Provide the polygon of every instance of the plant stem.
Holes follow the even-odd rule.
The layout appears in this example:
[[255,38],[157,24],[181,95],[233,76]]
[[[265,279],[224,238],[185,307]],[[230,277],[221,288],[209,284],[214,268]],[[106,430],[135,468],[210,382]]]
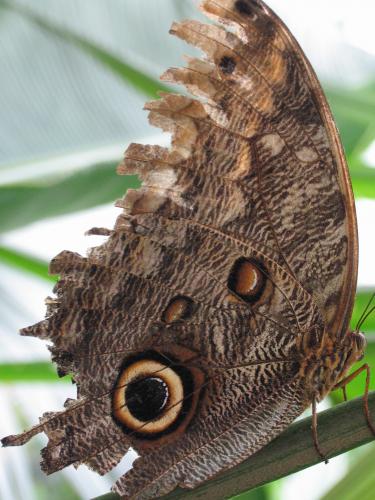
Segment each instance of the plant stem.
[[[316,453],[311,435],[311,417],[307,417],[293,424],[284,432],[268,445],[245,461],[193,490],[186,490],[178,488],[162,498],[165,500],[195,498],[218,500],[228,498],[319,463],[323,460]],[[319,413],[318,418],[319,439],[321,447],[328,457],[331,458],[367,443],[375,438],[368,427],[365,418],[362,398],[357,398],[349,402],[340,404],[328,410]],[[370,411],[375,416],[375,390],[369,396],[369,405]],[[120,498],[117,494],[109,493],[94,500],[115,500]]]

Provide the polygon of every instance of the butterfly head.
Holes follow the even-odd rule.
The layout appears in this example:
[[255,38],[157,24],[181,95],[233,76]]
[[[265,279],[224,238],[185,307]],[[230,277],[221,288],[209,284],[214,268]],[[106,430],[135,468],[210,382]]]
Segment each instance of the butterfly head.
[[365,335],[361,332],[357,330],[349,332],[350,344],[351,344],[352,352],[351,358],[355,361],[359,361],[364,358],[365,350],[367,345],[367,341]]
[[356,327],[354,331],[349,331],[347,337],[351,346],[352,350],[352,354],[351,358],[355,361],[359,361],[363,359],[365,350],[367,345],[367,341],[364,333],[359,330],[369,316],[374,312],[375,308],[374,306],[370,307],[375,297],[375,293],[373,293],[370,298],[366,306],[357,323]]

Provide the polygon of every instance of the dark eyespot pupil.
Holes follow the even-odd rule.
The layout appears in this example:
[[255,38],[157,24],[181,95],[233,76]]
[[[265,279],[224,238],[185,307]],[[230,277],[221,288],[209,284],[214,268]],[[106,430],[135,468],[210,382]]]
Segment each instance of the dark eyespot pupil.
[[235,9],[241,14],[248,15],[252,15],[252,10],[249,4],[244,0],[237,0],[235,3]]
[[157,418],[161,414],[167,403],[169,395],[167,384],[162,379],[154,377],[142,378],[144,379],[135,380],[127,385],[125,392],[125,399],[129,412],[137,419],[144,422]]
[[226,56],[223,56],[221,60],[219,65],[221,70],[223,71],[223,73],[229,74],[233,73],[234,70],[236,66],[236,62],[230,57]]

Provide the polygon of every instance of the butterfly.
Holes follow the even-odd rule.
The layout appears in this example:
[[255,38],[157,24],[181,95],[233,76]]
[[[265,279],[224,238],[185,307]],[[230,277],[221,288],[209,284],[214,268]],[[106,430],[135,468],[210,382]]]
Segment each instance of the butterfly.
[[[130,144],[118,173],[139,175],[142,187],[128,192],[116,205],[123,209],[112,230],[94,229],[90,233],[108,235],[105,243],[90,250],[86,257],[65,250],[51,261],[50,272],[61,276],[54,290],[56,297],[48,301],[47,318],[21,333],[52,341],[51,353],[61,375],[71,373],[77,385],[77,399],[66,402],[64,411],[44,414],[40,423],[22,434],[5,438],[4,445],[20,445],[42,431],[50,438],[42,452],[42,469],[49,474],[72,464],[85,464],[102,475],[112,469],[132,446],[140,455],[131,471],[117,481],[112,489],[124,498],[153,498],[171,491],[178,485],[190,489],[249,457],[280,433],[312,403],[316,419],[316,404],[333,388],[346,385],[348,368],[363,355],[366,340],[361,332],[348,330],[356,286],[358,249],[355,207],[345,157],[330,110],[313,69],[287,27],[261,0],[203,0],[201,9],[219,25],[188,20],[172,26],[171,33],[204,51],[205,59],[189,58],[186,68],[170,68],[161,79],[186,86],[190,96],[166,94],[146,105],[151,123],[172,134],[171,148]],[[318,453],[322,454],[314,425],[314,440]]]

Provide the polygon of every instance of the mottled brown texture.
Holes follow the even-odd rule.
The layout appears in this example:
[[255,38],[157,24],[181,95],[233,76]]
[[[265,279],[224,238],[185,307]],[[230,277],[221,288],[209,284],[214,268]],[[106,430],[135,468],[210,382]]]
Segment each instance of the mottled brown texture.
[[[85,463],[102,474],[114,467],[131,445],[141,453],[132,470],[115,483],[114,490],[124,497],[144,499],[165,494],[178,485],[191,488],[248,457],[287,427],[314,399],[322,399],[359,356],[348,328],[356,284],[357,240],[354,204],[346,164],[333,120],[313,70],[289,31],[261,0],[203,0],[202,11],[232,29],[190,21],[174,24],[170,32],[205,51],[207,59],[190,59],[187,68],[171,68],[162,79],[183,84],[195,98],[170,94],[146,105],[152,124],[172,133],[172,148],[131,144],[119,169],[119,174],[138,174],[144,183],[139,190],[129,190],[116,206],[124,208],[112,232],[98,227],[91,232],[109,236],[104,244],[91,250],[86,258],[64,251],[51,262],[51,272],[61,274],[45,320],[22,332],[53,341],[52,354],[60,373],[73,373],[78,388],[78,400],[68,402],[65,412],[44,415],[40,424],[27,433],[6,438],[6,445],[22,444],[39,432],[45,432],[50,439],[43,453],[42,467],[48,474],[69,465]],[[173,431],[166,429],[151,437],[140,428],[133,432],[120,426],[118,402],[123,403],[127,380],[124,365],[135,357],[161,356],[173,374],[168,391],[173,390],[173,377],[189,378]]]

